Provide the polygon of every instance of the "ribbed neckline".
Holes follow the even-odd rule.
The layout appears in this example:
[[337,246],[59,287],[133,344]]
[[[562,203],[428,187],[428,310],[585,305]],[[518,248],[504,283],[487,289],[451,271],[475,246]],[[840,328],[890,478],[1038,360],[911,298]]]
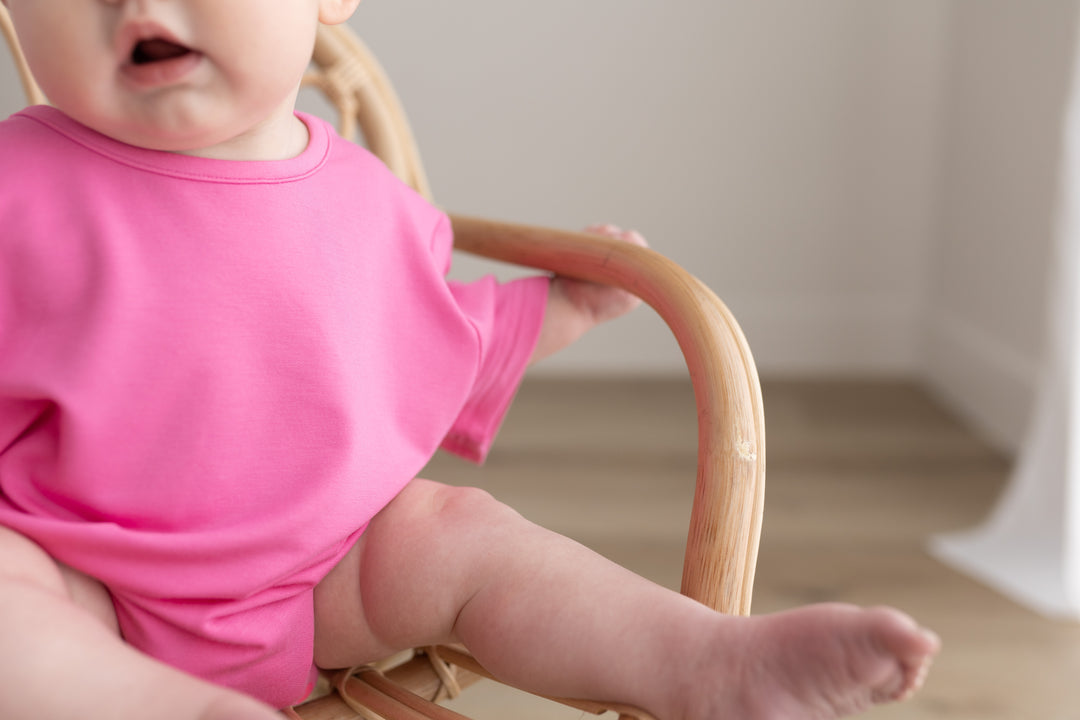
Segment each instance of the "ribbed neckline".
[[235,161],[204,158],[142,148],[120,142],[91,129],[72,119],[62,112],[50,106],[39,105],[24,109],[17,115],[40,123],[88,149],[132,168],[183,179],[237,184],[256,183],[260,184],[293,182],[308,176],[319,169],[327,161],[330,145],[330,131],[326,123],[315,117],[299,112],[295,113],[305,124],[309,132],[308,147],[296,157],[284,160],[264,161]]

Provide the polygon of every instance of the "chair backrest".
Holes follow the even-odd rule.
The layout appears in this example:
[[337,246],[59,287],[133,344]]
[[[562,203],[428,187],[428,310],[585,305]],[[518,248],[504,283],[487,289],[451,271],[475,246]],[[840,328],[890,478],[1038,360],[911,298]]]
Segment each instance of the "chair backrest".
[[[319,27],[310,70],[305,76],[304,83],[322,91],[339,114],[339,133],[355,140],[358,129],[365,144],[399,177],[430,200],[431,194],[413,135],[400,102],[380,65],[361,40],[344,25]],[[19,74],[28,104],[44,104],[48,102],[33,76],[23,54],[7,9],[0,4],[0,28],[7,42]]]
[[312,58],[312,69],[305,77],[304,82],[321,90],[336,108],[340,118],[339,131],[343,136],[352,139],[359,130],[367,147],[404,181],[430,200],[431,194],[414,137],[401,103],[381,66],[365,45],[345,24],[332,26],[320,25]]
[[43,104],[47,101],[33,77],[18,42],[12,22],[5,6],[0,5],[0,29],[6,40],[13,57],[22,82],[25,95],[29,104]]

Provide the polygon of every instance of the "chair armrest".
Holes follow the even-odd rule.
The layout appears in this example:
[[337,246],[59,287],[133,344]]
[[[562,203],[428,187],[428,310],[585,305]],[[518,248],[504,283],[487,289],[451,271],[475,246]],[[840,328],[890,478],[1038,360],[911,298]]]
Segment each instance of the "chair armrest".
[[637,295],[657,311],[675,335],[687,364],[696,399],[699,435],[697,480],[683,571],[682,593],[727,614],[749,614],[761,525],[765,471],[764,419],[758,375],[745,337],[729,310],[710,289],[681,267],[653,250],[590,234],[567,232],[452,215],[456,248],[480,256],[619,287]]

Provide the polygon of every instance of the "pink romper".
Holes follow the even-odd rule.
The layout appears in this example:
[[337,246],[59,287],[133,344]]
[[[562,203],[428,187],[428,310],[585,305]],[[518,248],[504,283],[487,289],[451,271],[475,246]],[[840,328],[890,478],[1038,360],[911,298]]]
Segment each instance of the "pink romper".
[[312,588],[343,556],[372,517],[410,481],[440,445],[478,461],[484,456],[528,362],[542,319],[548,282],[536,277],[499,285],[489,277],[468,285],[446,282],[452,239],[447,219],[398,181],[368,152],[342,140],[322,121],[302,114],[312,139],[302,155],[280,162],[225,162],[138,149],[103,137],[50,108],[36,106],[0,123],[0,523],[32,538],[55,558],[103,581],[112,594],[124,637],[130,644],[177,667],[281,707],[300,700],[311,677],[313,650]]

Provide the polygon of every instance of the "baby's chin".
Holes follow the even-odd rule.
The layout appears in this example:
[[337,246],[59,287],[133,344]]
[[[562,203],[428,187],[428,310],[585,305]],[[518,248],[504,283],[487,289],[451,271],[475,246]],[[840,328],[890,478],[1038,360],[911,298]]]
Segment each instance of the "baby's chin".
[[230,132],[212,124],[205,125],[186,123],[181,126],[168,126],[160,124],[110,118],[91,117],[83,118],[73,115],[75,119],[95,131],[116,141],[132,146],[149,150],[204,157],[227,157],[228,148],[240,132]]
[[118,113],[114,114],[100,113],[82,108],[66,106],[63,102],[54,102],[56,107],[83,125],[100,134],[118,142],[145,149],[178,153],[194,153],[223,141],[222,133],[190,123],[170,124],[146,121]]

